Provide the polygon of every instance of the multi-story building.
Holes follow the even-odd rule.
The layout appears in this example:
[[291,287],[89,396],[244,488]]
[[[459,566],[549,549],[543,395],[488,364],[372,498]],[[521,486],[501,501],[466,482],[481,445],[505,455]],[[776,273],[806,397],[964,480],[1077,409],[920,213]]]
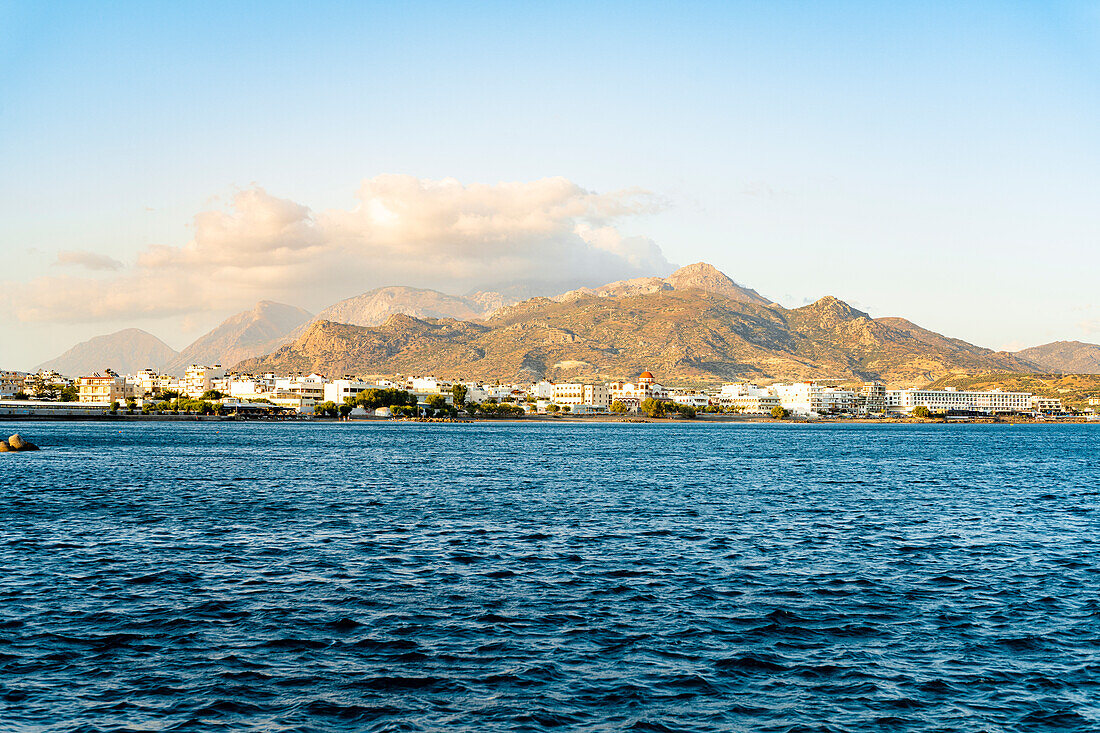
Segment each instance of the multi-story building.
[[957,412],[994,414],[1024,412],[1030,411],[1032,394],[1028,393],[996,390],[988,391],[964,391],[949,387],[942,390],[920,389],[886,390],[887,412],[910,413],[918,406],[924,406],[934,413],[946,413]]
[[97,373],[91,376],[80,377],[77,381],[78,395],[78,401],[82,403],[90,403],[107,405],[116,401],[121,402],[134,395],[131,386],[127,384],[126,380],[109,369],[105,374]]
[[147,368],[125,378],[130,385],[135,397],[141,398],[153,396],[172,389],[176,380],[170,375],[158,374],[155,370]]
[[552,399],[554,386],[553,382],[543,380],[532,385],[528,390],[528,394],[536,400]]
[[674,404],[689,406],[698,409],[706,408],[710,403],[710,398],[707,394],[696,391],[674,391],[669,393],[669,398]]
[[780,406],[779,397],[769,390],[750,383],[724,384],[714,401],[720,406],[739,409],[742,413],[755,414],[768,414],[776,407]]
[[1031,396],[1031,409],[1036,412],[1047,414],[1065,412],[1060,398],[1054,398],[1039,396]]
[[669,400],[668,389],[656,382],[655,377],[648,369],[640,375],[636,383],[614,382],[608,384],[611,402],[617,401],[622,402],[627,408],[636,410],[643,401],[650,398],[661,401]]
[[192,398],[198,398],[213,388],[213,380],[226,377],[226,370],[219,365],[210,366],[196,365],[191,365],[186,369],[184,378],[181,384],[181,392],[185,395]]
[[886,407],[886,394],[885,385],[880,382],[875,381],[866,383],[862,386],[857,397],[859,405],[864,413],[875,413],[884,412]]
[[820,388],[812,395],[812,411],[820,414],[831,413],[842,413],[854,411],[857,401],[857,396],[854,391],[830,387]]
[[770,389],[777,396],[782,407],[793,413],[807,415],[815,411],[815,394],[821,390],[816,383],[807,381],[789,384],[773,384]]
[[9,399],[24,389],[24,380],[28,376],[26,373],[13,371],[0,371],[0,398]]
[[609,407],[611,401],[608,386],[599,384],[562,383],[553,385],[552,400],[555,404],[575,406],[581,405],[605,409]]
[[305,377],[300,376],[288,378],[275,378],[274,389],[279,392],[287,392],[301,396],[303,408],[308,406],[311,410],[313,405],[324,400],[324,387],[327,381],[323,375],[317,374],[312,374]]
[[452,394],[452,382],[429,376],[427,377],[414,377],[409,380],[408,385],[408,389],[414,392],[422,394]]
[[349,397],[355,397],[360,393],[368,389],[375,389],[379,387],[376,384],[357,380],[344,378],[331,381],[323,385],[323,393],[324,401],[330,401],[340,405]]

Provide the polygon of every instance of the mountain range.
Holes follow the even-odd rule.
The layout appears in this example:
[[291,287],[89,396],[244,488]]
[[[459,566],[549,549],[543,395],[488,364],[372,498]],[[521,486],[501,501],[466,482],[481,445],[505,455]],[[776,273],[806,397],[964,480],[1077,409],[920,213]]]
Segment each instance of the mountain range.
[[77,344],[59,356],[35,367],[40,370],[52,370],[64,375],[88,375],[111,368],[120,373],[133,373],[146,368],[160,368],[177,355],[176,351],[157,337],[141,329],[129,328],[111,334],[98,336]]
[[924,329],[902,318],[875,318],[831,296],[800,308],[786,309],[703,262],[679,269],[667,278],[639,278],[569,291],[556,296],[518,300],[519,293],[482,292],[461,296],[402,286],[378,288],[327,307],[314,316],[301,308],[267,301],[231,317],[178,353],[144,330],[130,329],[84,342],[43,366],[71,375],[112,368],[123,373],[147,367],[178,375],[191,363],[233,365],[234,370],[374,374],[432,374],[480,379],[623,379],[649,368],[668,382],[704,384],[735,379],[770,380],[816,379],[845,380],[881,379],[892,385],[918,385],[962,373],[1059,371],[1100,374],[1100,345],[1062,341],[1014,353],[997,352]]
[[1017,352],[1019,356],[1037,364],[1046,371],[1073,374],[1100,374],[1100,344],[1094,344],[1077,341],[1058,341],[1043,345],[1029,348]]
[[965,371],[1033,371],[1037,366],[1012,354],[987,349],[931,332],[901,318],[873,318],[830,296],[802,308],[786,309],[739,285],[710,265],[699,263],[677,271],[667,279],[648,278],[568,293],[555,299],[535,298],[501,308],[482,321],[422,318],[399,314],[375,328],[315,320],[298,338],[273,353],[237,364],[235,370],[377,374],[431,374],[482,379],[625,379],[647,369],[669,382],[704,384],[736,379],[769,380],[790,379],[883,380],[891,384],[928,382],[947,374]]

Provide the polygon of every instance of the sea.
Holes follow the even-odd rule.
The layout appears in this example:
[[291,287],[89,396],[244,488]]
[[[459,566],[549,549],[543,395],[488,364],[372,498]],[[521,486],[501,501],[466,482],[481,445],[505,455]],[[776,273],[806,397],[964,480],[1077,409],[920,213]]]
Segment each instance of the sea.
[[1100,425],[637,424],[553,424],[4,422],[0,431],[19,433],[42,446],[41,452],[0,454],[0,732],[95,731],[1100,731]]

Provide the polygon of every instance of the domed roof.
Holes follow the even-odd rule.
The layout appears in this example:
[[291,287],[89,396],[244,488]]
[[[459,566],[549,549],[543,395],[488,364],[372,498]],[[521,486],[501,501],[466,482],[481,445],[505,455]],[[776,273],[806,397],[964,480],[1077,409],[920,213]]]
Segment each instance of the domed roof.
[[655,377],[649,370],[642,372],[639,378],[642,379],[654,379]]

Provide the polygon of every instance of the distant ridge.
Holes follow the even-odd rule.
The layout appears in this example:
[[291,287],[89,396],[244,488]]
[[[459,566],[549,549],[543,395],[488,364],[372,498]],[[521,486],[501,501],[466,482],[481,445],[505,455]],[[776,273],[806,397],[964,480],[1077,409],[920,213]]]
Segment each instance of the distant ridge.
[[364,374],[423,373],[480,379],[611,379],[632,377],[649,368],[665,381],[705,384],[731,380],[878,379],[897,385],[922,384],[953,373],[981,371],[1033,371],[1037,365],[1009,353],[997,352],[932,332],[900,318],[874,318],[829,295],[808,306],[788,310],[739,285],[710,265],[700,263],[681,269],[668,278],[645,278],[612,283],[601,288],[575,290],[556,299],[535,298],[499,309],[483,321],[424,318],[395,313],[379,326],[365,327],[318,320],[276,353],[238,363],[237,371],[291,371]]
[[766,305],[772,302],[751,289],[742,287],[712,265],[700,262],[680,268],[666,278],[652,277],[638,278],[613,282],[597,288],[581,288],[567,292],[552,299],[559,301],[570,301],[587,295],[616,298],[626,297],[664,291],[696,289],[725,296],[734,301]]
[[136,372],[146,368],[163,369],[166,364],[177,356],[177,352],[154,335],[140,329],[129,328],[110,334],[97,336],[74,346],[56,358],[38,365],[36,369],[53,370],[65,375],[73,377],[92,374],[110,368],[121,374]]
[[227,365],[255,356],[271,352],[288,341],[293,330],[313,318],[309,312],[297,307],[265,300],[260,302],[250,310],[241,312],[229,317],[215,328],[196,340],[163,366],[166,374],[182,375],[190,364],[212,365],[217,364]]
[[1070,374],[1100,374],[1100,344],[1096,344],[1078,341],[1057,341],[1050,343],[1025,349],[1016,353],[1019,357],[1034,362],[1049,371]]
[[[435,290],[398,286],[389,286],[375,289],[341,301],[322,310],[315,319],[362,326],[374,326],[382,324],[392,315],[400,313],[420,318],[453,318],[461,320],[469,320],[483,317],[488,311],[485,303],[469,298],[445,294]],[[489,307],[496,303],[492,297],[486,299]]]

